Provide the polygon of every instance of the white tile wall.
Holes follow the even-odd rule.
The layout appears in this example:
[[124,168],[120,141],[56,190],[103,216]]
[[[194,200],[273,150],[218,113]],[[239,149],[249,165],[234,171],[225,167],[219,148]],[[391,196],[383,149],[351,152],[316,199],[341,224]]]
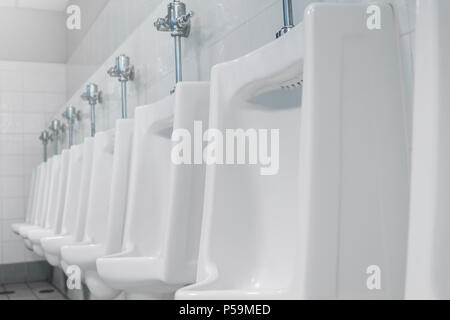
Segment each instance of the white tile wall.
[[[84,120],[76,126],[75,142],[80,144],[89,133],[89,107],[79,97],[85,89],[84,83],[93,81],[99,84],[104,93],[104,104],[97,106],[97,129],[100,131],[112,128],[121,114],[119,84],[116,79],[112,79],[105,73],[113,64],[115,56],[124,53],[130,56],[137,72],[136,80],[129,84],[129,115],[133,117],[135,107],[151,103],[165,97],[174,85],[173,41],[167,33],[157,32],[152,24],[158,18],[166,15],[168,0],[155,0],[150,3],[160,3],[147,18],[128,37],[108,59],[97,61],[105,53],[102,47],[105,42],[105,37],[109,37],[107,43],[114,43],[116,38],[124,37],[119,20],[121,15],[117,10],[122,10],[125,17],[127,12],[132,14],[125,19],[132,20],[138,6],[142,3],[111,0],[69,62],[68,68],[69,88],[74,83],[82,84],[57,114],[61,113],[67,105],[73,104],[83,112]],[[238,57],[258,48],[274,39],[274,35],[282,25],[282,0],[185,0],[189,9],[195,12],[190,38],[183,40],[184,80],[209,80],[210,70],[214,64]],[[415,0],[381,0],[394,4],[402,36],[403,57],[408,97],[412,97],[413,67],[413,54],[412,47],[414,32]],[[296,24],[302,20],[304,8],[313,0],[293,0]],[[322,0],[322,2],[372,2],[367,0]],[[411,99],[408,111],[411,119]],[[134,9],[127,10],[125,6],[130,6]],[[94,67],[98,69],[90,76]]]
[[24,221],[32,170],[42,161],[42,146],[38,138],[39,134],[45,127],[48,121],[66,100],[65,86],[66,68],[65,64],[56,64],[0,61],[0,264],[10,264],[37,260],[35,256],[25,249],[23,241],[11,232],[11,224]]

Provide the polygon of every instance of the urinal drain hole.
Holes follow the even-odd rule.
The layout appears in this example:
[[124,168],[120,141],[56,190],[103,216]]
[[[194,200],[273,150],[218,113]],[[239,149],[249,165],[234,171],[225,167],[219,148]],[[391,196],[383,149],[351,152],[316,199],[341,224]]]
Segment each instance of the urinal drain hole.
[[2,291],[1,293],[0,291],[0,296],[11,295],[16,293],[13,291]]
[[288,90],[297,89],[303,87],[303,80],[299,80],[299,81],[293,83],[287,84],[282,85],[281,88],[283,90]]

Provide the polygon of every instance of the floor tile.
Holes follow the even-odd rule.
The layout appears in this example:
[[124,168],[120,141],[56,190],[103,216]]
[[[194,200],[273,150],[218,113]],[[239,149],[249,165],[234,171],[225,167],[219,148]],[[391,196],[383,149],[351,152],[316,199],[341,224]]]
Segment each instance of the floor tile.
[[8,295],[8,298],[11,300],[38,300],[37,296],[30,290],[29,289],[27,290],[20,290],[15,292],[14,294]]
[[4,285],[5,290],[8,291],[30,291],[29,287],[25,284],[6,284],[8,285]]
[[65,300],[64,296],[63,296],[58,292],[55,290],[54,292],[50,293],[36,293],[38,300],[48,301],[49,300]]
[[31,290],[36,291],[45,290],[54,289],[54,288],[51,284],[47,282],[42,282],[43,281],[39,282],[34,282],[28,283],[28,286]]

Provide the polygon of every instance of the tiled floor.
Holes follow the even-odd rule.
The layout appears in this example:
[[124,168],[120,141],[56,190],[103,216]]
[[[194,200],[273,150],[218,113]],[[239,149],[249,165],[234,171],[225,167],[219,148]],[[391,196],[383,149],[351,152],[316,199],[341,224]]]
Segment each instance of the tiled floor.
[[32,283],[22,284],[4,285],[0,285],[0,300],[66,300],[64,296],[57,291],[52,285],[47,282],[36,282]]

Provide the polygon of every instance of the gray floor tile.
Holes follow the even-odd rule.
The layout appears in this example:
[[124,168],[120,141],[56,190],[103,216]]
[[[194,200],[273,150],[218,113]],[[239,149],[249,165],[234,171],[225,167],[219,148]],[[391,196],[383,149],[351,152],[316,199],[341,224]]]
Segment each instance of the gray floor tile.
[[20,290],[11,295],[7,295],[10,300],[38,300],[37,296],[30,290]]
[[65,299],[60,293],[56,292],[52,293],[44,294],[36,294],[39,301],[40,300],[65,300]]
[[28,283],[28,287],[32,290],[35,291],[48,290],[53,289],[54,291],[54,288],[50,283],[46,282],[31,282],[33,283]]
[[25,284],[6,284],[8,285],[4,285],[5,290],[8,291],[30,291],[29,287]]

